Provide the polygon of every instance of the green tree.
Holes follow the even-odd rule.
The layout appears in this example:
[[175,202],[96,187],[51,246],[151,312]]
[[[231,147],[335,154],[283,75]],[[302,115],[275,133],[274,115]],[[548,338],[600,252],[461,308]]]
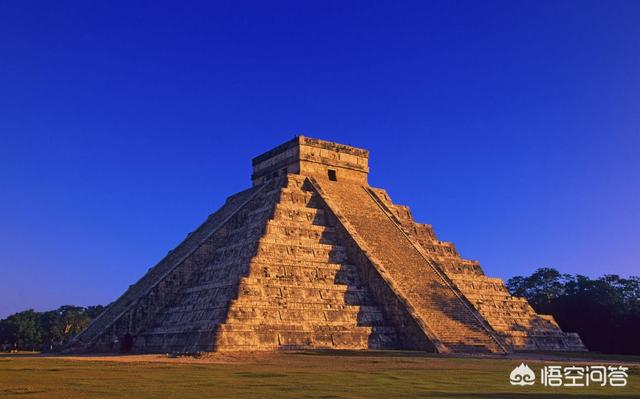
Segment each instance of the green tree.
[[39,321],[39,314],[32,309],[17,313],[2,321],[3,326],[1,330],[3,335],[0,339],[8,344],[15,345],[20,349],[26,349],[33,350],[38,349],[42,343],[42,332]]
[[17,313],[0,321],[0,345],[16,346],[20,349],[53,349],[63,345],[89,325],[90,322],[104,310],[103,306],[78,307],[69,305],[65,305],[55,310],[40,313],[32,310]]
[[559,297],[564,294],[566,284],[573,279],[571,275],[563,274],[552,268],[539,268],[529,277],[516,276],[508,280],[507,285],[510,290],[514,295],[528,298],[530,302],[535,303],[537,306],[544,307],[548,306],[554,299]]
[[640,354],[640,342],[637,337],[640,336],[640,279],[636,277],[623,278],[617,275],[605,275],[595,280],[583,275],[570,276],[561,274],[554,269],[543,268],[535,271],[532,275],[527,277],[517,276],[509,280],[507,284],[513,295],[526,297],[537,312],[553,315],[564,331],[578,332],[586,346],[591,350],[614,353]]

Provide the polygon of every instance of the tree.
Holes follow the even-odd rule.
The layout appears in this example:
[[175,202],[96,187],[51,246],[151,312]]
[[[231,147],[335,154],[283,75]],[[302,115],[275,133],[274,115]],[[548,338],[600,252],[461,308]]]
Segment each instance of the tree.
[[527,298],[534,307],[547,312],[552,301],[563,295],[566,288],[566,284],[574,278],[571,275],[563,274],[552,268],[540,268],[534,272],[531,276],[527,277],[516,276],[508,280],[507,286],[514,295]]
[[86,328],[91,321],[104,310],[104,306],[81,307],[66,305],[54,310],[41,313],[30,310],[14,314],[5,319],[0,321],[0,344],[18,348],[31,350],[44,348],[50,350],[65,344],[74,336]]
[[17,348],[35,350],[42,344],[42,332],[39,321],[39,314],[32,309],[29,310],[17,313],[2,321],[2,336],[0,339],[5,343],[17,346]]
[[581,275],[574,276],[561,274],[554,269],[544,268],[536,270],[530,277],[516,276],[508,281],[507,286],[514,295],[527,298],[535,311],[553,315],[563,330],[578,332],[588,349],[610,353],[627,353],[640,354],[640,344],[637,338],[640,334],[640,279],[636,277],[622,278],[616,275],[605,275],[595,280]]

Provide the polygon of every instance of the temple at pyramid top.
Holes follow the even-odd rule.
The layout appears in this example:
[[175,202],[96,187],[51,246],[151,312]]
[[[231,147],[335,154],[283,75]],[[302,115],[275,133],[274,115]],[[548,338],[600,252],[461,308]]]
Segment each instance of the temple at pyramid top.
[[368,165],[368,158],[369,154],[367,150],[337,143],[303,136],[296,137],[256,157],[252,161],[253,170],[252,179],[254,186],[259,185],[272,178],[289,174],[300,174],[306,176],[326,178],[332,180],[351,181],[367,185]]
[[152,352],[243,351],[297,349],[405,349],[447,353],[503,353],[522,350],[586,350],[577,334],[562,331],[552,316],[537,314],[524,298],[513,297],[500,279],[486,276],[478,262],[462,258],[452,243],[439,240],[431,225],[415,221],[408,206],[396,204],[384,189],[368,186],[368,150],[311,138],[299,136],[253,159],[252,187],[228,197],[225,203],[119,297],[81,333],[77,335],[71,345],[75,350]]

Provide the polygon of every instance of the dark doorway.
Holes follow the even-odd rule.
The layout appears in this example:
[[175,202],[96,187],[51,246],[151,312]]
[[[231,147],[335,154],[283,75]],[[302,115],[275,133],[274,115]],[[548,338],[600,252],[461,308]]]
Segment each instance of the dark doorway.
[[121,351],[125,353],[131,352],[131,351],[133,347],[133,336],[129,333],[127,333],[123,338],[121,347]]
[[333,181],[337,181],[337,177],[336,172],[337,171],[329,169],[328,172],[328,176],[329,180]]

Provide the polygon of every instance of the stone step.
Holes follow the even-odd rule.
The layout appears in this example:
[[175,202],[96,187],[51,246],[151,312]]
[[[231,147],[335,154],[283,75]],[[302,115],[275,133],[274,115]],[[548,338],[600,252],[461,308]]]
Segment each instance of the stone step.
[[185,333],[199,331],[214,331],[223,323],[219,321],[217,322],[209,320],[203,320],[197,321],[197,320],[189,323],[181,324],[156,326],[145,331],[142,335],[161,335]]
[[350,295],[368,296],[368,291],[363,287],[353,287],[345,285],[333,284],[308,284],[310,286],[289,284],[282,284],[278,282],[268,281],[263,281],[247,278],[245,278],[241,281],[238,292],[240,297],[244,295],[252,297],[285,298],[298,298],[306,300],[311,299],[325,299],[332,298],[345,300]]
[[303,302],[287,301],[283,300],[270,302],[268,303],[262,300],[252,300],[245,298],[240,298],[230,302],[229,309],[253,308],[260,309],[298,309],[318,312],[327,311],[354,311],[360,309],[376,311],[376,309],[380,309],[378,305],[372,303],[362,304],[346,304],[344,301],[340,302],[321,301],[309,302]]
[[323,232],[334,233],[336,232],[336,228],[332,226],[324,225],[307,224],[293,223],[289,220],[285,219],[269,219],[267,222],[267,227],[278,228],[285,228],[289,229],[289,228],[298,230],[311,231]]
[[303,207],[315,208],[319,208],[322,206],[322,202],[319,199],[314,193],[297,189],[283,188],[280,192],[279,203],[287,205],[291,205]]
[[334,234],[329,235],[325,235],[322,233],[307,231],[305,235],[294,234],[288,235],[279,234],[279,233],[268,232],[259,239],[261,241],[286,245],[309,247],[314,247],[319,245],[326,246],[338,246],[338,244]]
[[294,223],[283,221],[270,220],[267,224],[265,235],[267,237],[273,237],[275,241],[281,240],[285,242],[291,241],[292,242],[300,241],[327,244],[336,244],[336,237],[335,228],[327,226]]
[[236,286],[240,285],[241,278],[237,278],[239,279],[220,280],[213,282],[196,285],[186,288],[182,292],[186,294],[198,293],[204,291],[213,291],[219,289],[229,289]]
[[169,332],[164,333],[160,332],[149,333],[145,333],[135,338],[134,345],[134,352],[142,348],[145,352],[158,353],[187,352],[214,351],[215,347],[215,341],[216,337],[215,330],[208,329],[201,331],[191,331]]
[[207,306],[200,309],[191,309],[193,310],[179,309],[168,310],[158,314],[156,327],[172,325],[182,325],[184,326],[196,321],[207,320],[212,322],[215,324],[223,322],[228,317],[228,306],[225,305],[214,308]]
[[374,334],[370,328],[356,326],[353,330],[336,332],[312,331],[259,332],[255,331],[220,331],[217,335],[217,349],[222,351],[229,350],[262,350],[285,349],[367,349],[375,345],[383,346],[386,340],[391,341],[395,339],[395,335],[386,337],[382,334]]
[[243,259],[247,259],[255,254],[257,245],[255,241],[244,241],[226,245],[224,247],[218,248],[209,256],[209,264],[216,264],[220,262],[225,262],[231,259],[238,260]]
[[366,311],[359,309],[354,309],[353,311],[343,310],[325,310],[319,311],[315,309],[284,309],[261,307],[247,307],[235,306],[228,311],[227,322],[240,320],[245,323],[285,322],[295,324],[318,324],[329,325],[332,323],[345,323],[355,325],[381,325],[385,324],[383,313],[379,309],[375,311]]
[[364,284],[355,270],[345,270],[304,268],[277,266],[262,266],[253,268],[250,274],[251,278],[259,278],[270,281],[274,284],[291,285],[319,284],[324,285],[330,285],[335,284],[353,286],[363,286]]
[[211,300],[207,297],[206,300],[200,303],[188,304],[182,304],[168,307],[159,312],[159,316],[171,314],[187,313],[206,312],[210,314],[224,313],[225,318],[231,301],[231,299],[219,300]]
[[247,224],[251,225],[263,222],[264,220],[268,220],[272,218],[274,213],[275,206],[269,203],[259,208],[247,211],[246,218],[243,224]]
[[305,223],[295,223],[290,220],[276,219],[270,219],[267,223],[265,231],[265,235],[275,235],[283,237],[288,237],[321,241],[325,241],[328,243],[334,243],[336,238],[336,231],[335,227]]
[[299,223],[324,226],[326,223],[326,214],[323,209],[289,206],[281,204],[278,204],[275,208],[271,219],[281,221],[291,221]]
[[274,185],[274,186],[267,189],[261,195],[267,198],[278,197],[284,186],[280,185]]
[[340,246],[335,246],[323,244],[307,245],[304,246],[271,242],[266,239],[262,239],[258,247],[257,256],[282,257],[300,260],[305,260],[317,262],[338,263],[342,263],[346,261],[347,257],[345,248]]
[[357,266],[343,262],[329,262],[312,259],[293,259],[289,257],[279,256],[271,256],[266,254],[262,254],[252,259],[251,264],[273,266],[296,267],[302,267],[324,269],[334,269],[338,270],[342,268],[354,268]]
[[324,251],[328,251],[345,252],[345,247],[337,244],[329,243],[321,243],[314,240],[296,239],[297,238],[282,237],[275,235],[266,235],[259,239],[259,245],[285,247],[293,250],[301,248],[306,249],[318,249]]
[[268,319],[264,320],[255,319],[229,319],[219,326],[219,331],[262,331],[266,332],[271,331],[347,331],[357,327],[378,327],[391,328],[381,324],[360,324],[355,320],[345,321],[310,320],[303,322],[295,322],[288,320],[277,321]]
[[526,331],[510,329],[503,330],[499,330],[500,334],[509,336],[514,337],[561,337],[567,335],[564,332],[556,330],[542,330]]
[[287,174],[284,187],[286,189],[291,189],[291,190],[295,189],[302,190],[302,188],[305,182],[306,178],[306,177],[301,175],[295,174]]
[[247,263],[242,265],[231,266],[228,268],[210,269],[208,268],[204,269],[198,276],[192,286],[208,284],[223,281],[239,281],[241,277],[243,277],[249,274],[249,269]]
[[260,237],[264,235],[265,229],[265,223],[254,223],[253,225],[235,229],[229,232],[224,241],[231,242],[253,242],[257,241]]
[[470,295],[466,297],[470,300],[469,301],[478,306],[496,307],[516,309],[522,310],[529,309],[529,304],[517,301],[512,301],[509,297],[503,296],[490,296]]
[[359,312],[373,312],[382,313],[381,306],[368,304],[367,305],[347,304],[333,304],[321,302],[298,302],[276,303],[268,303],[262,300],[250,301],[241,298],[232,302],[229,307],[230,309],[239,309],[244,308],[261,309],[284,310],[304,310],[317,312],[330,311],[337,311],[358,313]]
[[242,278],[241,287],[248,286],[258,286],[272,288],[280,288],[287,289],[298,288],[318,290],[336,290],[342,292],[349,290],[366,290],[365,285],[357,285],[339,284],[332,280],[306,281],[291,280],[268,277],[250,275],[250,276]]
[[358,275],[358,270],[354,265],[344,264],[279,264],[275,263],[252,263],[249,267],[249,274],[257,276],[282,278],[293,277],[303,277],[312,276],[325,279],[334,277],[338,274]]
[[291,291],[286,291],[284,295],[279,291],[275,292],[272,296],[267,296],[266,292],[253,292],[253,295],[247,294],[242,295],[237,299],[233,300],[233,303],[253,303],[257,301],[263,301],[267,298],[269,305],[290,306],[299,306],[296,304],[304,303],[310,306],[319,305],[325,306],[332,305],[376,305],[375,301],[367,291],[363,290],[332,291],[324,290],[323,292],[309,296],[294,295],[299,294]]

